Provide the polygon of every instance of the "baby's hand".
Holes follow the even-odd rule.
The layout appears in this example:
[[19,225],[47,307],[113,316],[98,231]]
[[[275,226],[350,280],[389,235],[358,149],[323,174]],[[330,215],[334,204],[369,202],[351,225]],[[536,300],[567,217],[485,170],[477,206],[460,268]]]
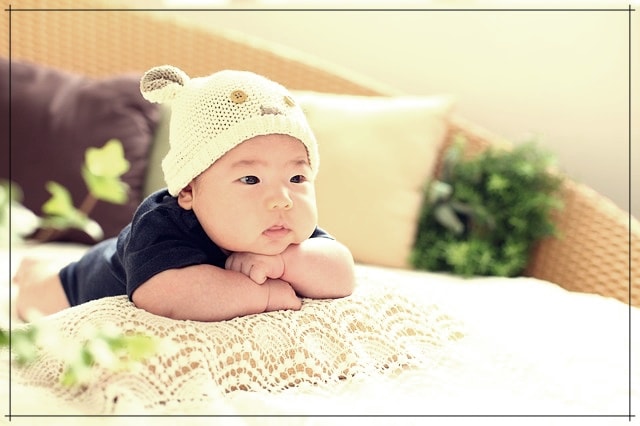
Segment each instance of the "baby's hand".
[[258,284],[263,284],[268,278],[277,279],[281,277],[284,273],[284,261],[281,255],[263,255],[246,252],[237,252],[230,255],[227,259],[225,265],[225,269],[240,272],[247,276],[252,280]]
[[265,311],[266,312],[281,310],[299,310],[301,307],[301,300],[296,294],[294,289],[287,282],[280,280],[268,280],[265,285],[269,286],[269,297]]

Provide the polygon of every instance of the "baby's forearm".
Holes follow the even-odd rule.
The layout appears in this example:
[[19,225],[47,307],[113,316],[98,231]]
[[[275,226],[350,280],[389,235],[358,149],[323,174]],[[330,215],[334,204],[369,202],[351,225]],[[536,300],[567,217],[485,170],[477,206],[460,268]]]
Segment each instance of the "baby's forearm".
[[257,284],[246,276],[238,272],[225,270],[211,265],[195,265],[183,268],[168,270],[157,274],[138,288],[133,294],[132,298],[136,306],[155,314],[175,319],[203,321],[216,321],[225,320],[240,316],[264,312],[268,305],[270,284],[266,283],[262,285]]
[[289,283],[300,296],[312,298],[336,298],[350,295],[353,291],[355,284],[353,257],[348,249],[339,242],[325,238],[312,238],[302,242],[301,244],[289,246],[282,254],[284,258],[285,270],[281,279]]

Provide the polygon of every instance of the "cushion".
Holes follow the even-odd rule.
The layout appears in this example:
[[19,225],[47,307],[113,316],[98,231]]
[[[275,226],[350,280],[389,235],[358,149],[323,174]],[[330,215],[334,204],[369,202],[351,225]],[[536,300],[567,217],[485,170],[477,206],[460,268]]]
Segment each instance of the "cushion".
[[[25,62],[11,61],[11,79],[9,80],[9,60],[0,57],[0,128],[9,128],[9,83],[11,91],[11,141],[7,131],[0,133],[1,152],[10,152],[10,172],[4,164],[0,171],[0,178],[9,178],[19,184],[24,193],[23,204],[37,214],[41,214],[41,206],[51,196],[45,188],[46,181],[52,180],[64,185],[71,193],[75,205],[79,207],[88,192],[80,173],[87,147],[100,147],[113,138],[120,139],[131,168],[122,178],[130,187],[128,203],[122,206],[99,201],[89,215],[103,227],[105,237],[115,236],[130,221],[134,211],[142,199],[142,192],[148,161],[148,152],[159,117],[158,106],[144,100],[139,91],[139,74],[129,74],[100,79],[93,79],[59,70]],[[88,243],[94,242],[88,235],[76,230],[58,234],[55,239]]]
[[371,97],[298,92],[296,96],[306,113],[310,124],[318,140],[320,155],[320,166],[316,187],[320,226],[350,248],[357,262],[394,267],[408,267],[411,250],[414,242],[425,183],[433,173],[437,157],[446,135],[448,119],[454,101],[447,97]]

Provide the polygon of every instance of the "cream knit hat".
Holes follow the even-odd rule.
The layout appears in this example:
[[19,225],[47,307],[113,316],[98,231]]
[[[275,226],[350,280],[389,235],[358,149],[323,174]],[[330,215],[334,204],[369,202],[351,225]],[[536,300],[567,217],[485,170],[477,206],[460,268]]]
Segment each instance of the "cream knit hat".
[[270,134],[285,134],[299,139],[306,147],[312,172],[317,173],[319,161],[317,143],[303,112],[283,86],[264,77],[247,71],[226,70],[217,72],[207,77],[192,78],[176,67],[165,65],[152,68],[143,75],[140,85],[142,96],[152,102],[171,104],[170,134],[170,150],[161,163],[166,183],[171,195],[175,196],[196,177],[227,152],[244,141],[255,136]]

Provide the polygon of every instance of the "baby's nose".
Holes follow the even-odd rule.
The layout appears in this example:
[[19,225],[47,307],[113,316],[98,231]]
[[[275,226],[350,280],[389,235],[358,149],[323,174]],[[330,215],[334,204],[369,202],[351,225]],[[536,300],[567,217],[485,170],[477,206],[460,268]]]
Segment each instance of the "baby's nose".
[[281,191],[268,198],[267,202],[267,206],[269,210],[280,209],[289,210],[293,205],[291,198],[283,191]]

